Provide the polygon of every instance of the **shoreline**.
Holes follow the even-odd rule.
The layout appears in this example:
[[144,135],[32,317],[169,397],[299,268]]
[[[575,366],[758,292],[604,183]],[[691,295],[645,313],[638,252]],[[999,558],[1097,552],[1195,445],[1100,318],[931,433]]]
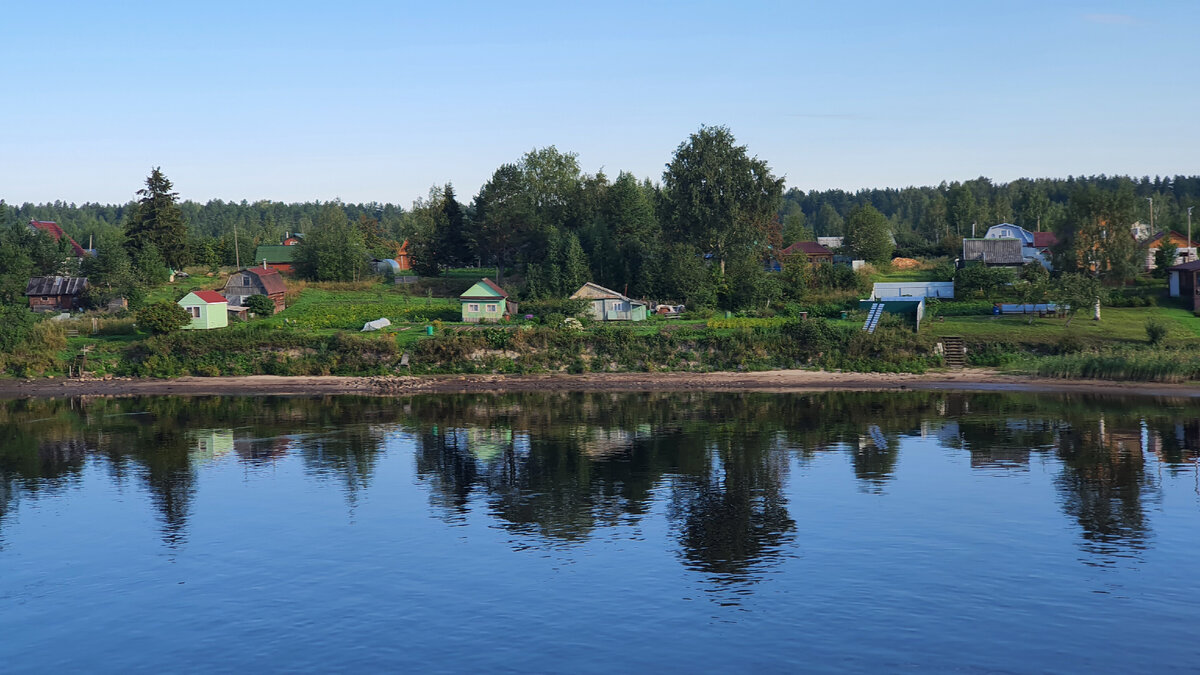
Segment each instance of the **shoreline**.
[[0,381],[0,399],[51,398],[67,396],[218,395],[275,395],[304,396],[352,394],[378,396],[449,393],[592,392],[679,392],[684,391],[773,392],[946,390],[959,391],[1065,393],[1200,398],[1200,385],[1098,380],[1068,380],[1004,374],[985,369],[968,369],[960,371],[919,374],[861,373],[791,370],[748,372],[587,373],[583,374],[382,376],[284,376],[188,377],[173,379],[137,379],[77,380],[49,379]]

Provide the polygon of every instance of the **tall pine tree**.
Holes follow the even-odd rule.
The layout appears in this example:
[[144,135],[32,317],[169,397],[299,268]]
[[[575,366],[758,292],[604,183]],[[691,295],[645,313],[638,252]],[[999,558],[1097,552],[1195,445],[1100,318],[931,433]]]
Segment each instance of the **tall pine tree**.
[[160,167],[155,167],[146,181],[146,187],[137,192],[140,198],[128,220],[126,228],[126,245],[134,256],[149,245],[153,245],[168,265],[178,268],[184,264],[188,238],[187,227],[182,211],[177,203],[178,194],[172,191],[173,185],[162,172]]

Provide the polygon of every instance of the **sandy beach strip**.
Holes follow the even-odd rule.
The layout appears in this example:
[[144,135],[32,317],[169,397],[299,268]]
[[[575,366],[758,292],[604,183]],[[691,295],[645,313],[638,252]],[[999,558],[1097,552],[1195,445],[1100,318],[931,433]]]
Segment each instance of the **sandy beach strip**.
[[403,395],[431,393],[714,391],[745,392],[807,392],[833,390],[876,391],[921,390],[1048,392],[1200,398],[1200,385],[1040,378],[1004,374],[980,368],[958,371],[918,374],[863,373],[787,370],[754,372],[537,374],[533,375],[458,375],[346,377],[340,376],[288,376],[188,377],[173,379],[148,379],[66,380],[62,379],[0,380],[0,398],[87,396],[190,395],[289,395],[312,396],[346,394],[371,395]]

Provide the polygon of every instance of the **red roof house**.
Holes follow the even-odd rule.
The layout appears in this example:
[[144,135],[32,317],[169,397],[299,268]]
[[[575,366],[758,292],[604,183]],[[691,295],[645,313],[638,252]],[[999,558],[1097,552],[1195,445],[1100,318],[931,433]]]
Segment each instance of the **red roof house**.
[[206,302],[214,303],[227,302],[226,298],[218,292],[209,290],[205,290],[201,291],[193,291],[193,294],[197,297]]
[[67,235],[57,223],[53,221],[42,221],[32,220],[28,223],[33,229],[42,231],[48,234],[57,242],[66,236],[73,250],[75,257],[82,258],[88,255],[87,251],[80,246],[74,239]]
[[784,257],[798,253],[802,253],[806,255],[809,261],[813,263],[833,263],[833,254],[828,248],[816,242],[806,242],[797,242],[784,249],[780,254]]

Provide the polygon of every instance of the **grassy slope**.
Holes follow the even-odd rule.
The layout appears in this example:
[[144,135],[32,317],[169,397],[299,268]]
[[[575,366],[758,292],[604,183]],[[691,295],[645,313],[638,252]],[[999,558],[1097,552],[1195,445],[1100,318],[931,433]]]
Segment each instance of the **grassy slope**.
[[1175,307],[1139,307],[1135,308],[1102,308],[1101,322],[1091,320],[1090,313],[1077,316],[1068,327],[1065,319],[1036,319],[1030,324],[1027,317],[1009,315],[997,317],[985,316],[945,317],[944,321],[927,321],[923,328],[938,336],[962,336],[969,342],[999,342],[1028,345],[1055,345],[1067,335],[1072,335],[1088,345],[1105,346],[1146,343],[1145,322],[1152,317],[1160,319],[1168,328],[1167,345],[1172,346],[1200,342],[1200,320],[1184,309]]

